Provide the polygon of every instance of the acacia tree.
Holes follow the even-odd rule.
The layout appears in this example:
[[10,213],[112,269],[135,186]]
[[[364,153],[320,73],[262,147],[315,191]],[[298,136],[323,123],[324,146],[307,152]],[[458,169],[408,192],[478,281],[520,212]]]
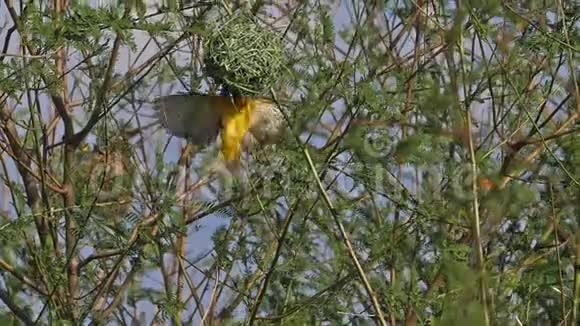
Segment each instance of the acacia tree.
[[420,324],[576,324],[580,291],[578,229],[580,193],[579,94],[577,77],[578,7],[573,1],[312,1],[248,2],[263,25],[281,32],[291,57],[287,73],[281,73],[288,102],[290,127],[283,143],[253,150],[244,163],[244,182],[221,178],[208,170],[216,148],[200,149],[168,136],[151,120],[151,103],[154,97],[187,90],[214,92],[218,86],[204,76],[202,41],[217,20],[249,4],[224,1],[167,2],[162,7],[131,0],[123,6],[89,6],[77,1],[4,1],[1,6],[0,107],[2,196],[0,230],[0,320],[19,323],[216,324],[242,323],[415,325]]

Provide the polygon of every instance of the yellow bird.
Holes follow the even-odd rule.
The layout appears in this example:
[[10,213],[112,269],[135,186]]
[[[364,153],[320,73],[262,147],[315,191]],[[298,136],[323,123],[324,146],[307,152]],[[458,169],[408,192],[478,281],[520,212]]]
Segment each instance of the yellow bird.
[[239,161],[243,144],[257,143],[262,145],[273,144],[280,140],[286,125],[284,116],[273,102],[266,98],[234,97],[211,95],[185,94],[179,94],[162,97],[156,100],[154,107],[160,122],[171,134],[188,140],[194,144],[203,147],[215,142],[219,134],[221,141],[221,153],[227,164],[236,166]]

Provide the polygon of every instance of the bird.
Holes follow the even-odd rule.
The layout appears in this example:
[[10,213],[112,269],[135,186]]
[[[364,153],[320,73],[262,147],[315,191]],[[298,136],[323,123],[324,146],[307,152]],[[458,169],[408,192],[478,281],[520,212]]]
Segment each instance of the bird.
[[287,125],[284,115],[278,107],[271,99],[264,97],[254,97],[185,93],[159,97],[155,100],[153,105],[158,121],[170,134],[187,140],[193,144],[203,148],[216,142],[219,136],[221,140],[221,155],[228,166],[239,166],[242,148],[246,146],[261,145],[270,145],[278,143],[283,139],[284,131]]

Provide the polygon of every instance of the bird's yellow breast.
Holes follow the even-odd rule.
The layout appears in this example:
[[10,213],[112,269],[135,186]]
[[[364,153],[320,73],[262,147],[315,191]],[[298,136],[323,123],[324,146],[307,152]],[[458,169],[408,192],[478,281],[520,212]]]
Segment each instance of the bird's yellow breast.
[[221,152],[225,160],[230,163],[239,161],[243,139],[250,126],[250,123],[255,104],[253,100],[246,98],[239,98],[234,100],[229,99],[229,103],[220,103],[220,106],[222,113],[221,121],[222,125],[222,130],[221,134],[222,144]]

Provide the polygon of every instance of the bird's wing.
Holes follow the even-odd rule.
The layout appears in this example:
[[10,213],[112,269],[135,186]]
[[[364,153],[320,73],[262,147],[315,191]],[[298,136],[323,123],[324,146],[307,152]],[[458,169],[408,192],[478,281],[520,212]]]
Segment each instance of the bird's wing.
[[157,99],[154,106],[160,123],[172,134],[178,137],[185,138],[197,145],[207,145],[215,141],[220,130],[220,120],[223,113],[228,107],[232,105],[230,99],[220,96],[201,95],[189,94],[174,95],[166,96]]

